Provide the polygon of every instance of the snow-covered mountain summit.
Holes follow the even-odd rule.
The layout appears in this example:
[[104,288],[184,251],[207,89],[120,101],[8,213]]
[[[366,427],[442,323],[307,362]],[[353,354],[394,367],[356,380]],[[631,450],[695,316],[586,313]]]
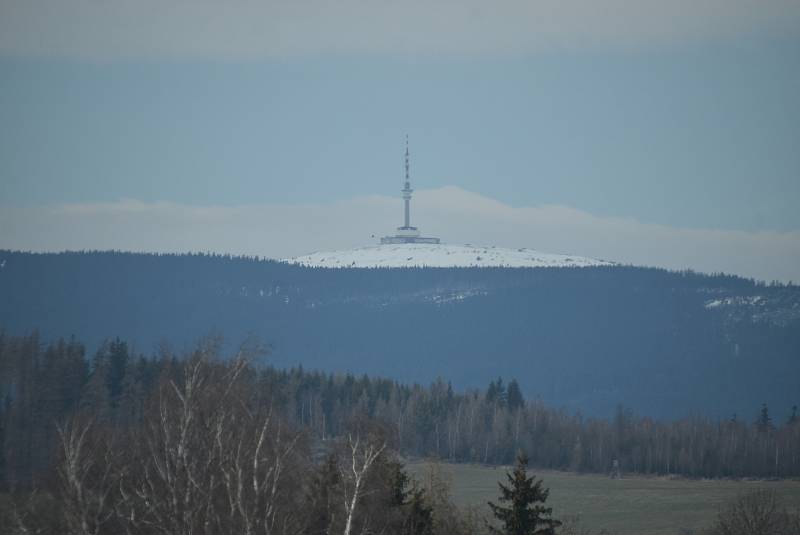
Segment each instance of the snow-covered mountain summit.
[[336,251],[320,252],[284,259],[288,263],[311,267],[343,268],[348,267],[363,268],[386,267],[390,268],[411,267],[580,267],[610,265],[615,263],[581,256],[545,253],[525,248],[515,249],[466,245],[405,243],[403,244],[383,244]]

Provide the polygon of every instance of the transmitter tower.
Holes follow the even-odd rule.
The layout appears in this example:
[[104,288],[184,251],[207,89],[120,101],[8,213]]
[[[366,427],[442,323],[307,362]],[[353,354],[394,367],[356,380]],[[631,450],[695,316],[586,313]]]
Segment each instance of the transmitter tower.
[[410,203],[413,191],[410,182],[410,156],[408,142],[408,136],[406,136],[405,161],[405,178],[404,187],[401,191],[404,204],[404,222],[403,226],[397,228],[397,233],[393,236],[388,236],[381,238],[381,244],[421,243],[428,244],[439,244],[441,239],[433,237],[422,237],[418,228],[411,225],[410,216]]

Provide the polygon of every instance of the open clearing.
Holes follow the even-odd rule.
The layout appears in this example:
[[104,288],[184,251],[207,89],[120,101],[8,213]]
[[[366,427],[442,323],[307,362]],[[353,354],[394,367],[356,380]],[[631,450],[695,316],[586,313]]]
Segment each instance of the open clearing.
[[[551,490],[548,504],[553,506],[556,519],[579,514],[581,526],[597,531],[603,528],[619,535],[660,534],[676,535],[680,528],[697,529],[707,526],[713,522],[721,505],[741,493],[759,489],[774,489],[786,506],[800,507],[800,481],[754,481],[674,479],[659,477],[625,476],[621,479],[612,479],[606,476],[542,470],[532,470]],[[488,513],[487,500],[497,500],[498,492],[497,482],[505,479],[504,475],[508,467],[490,467],[474,465],[438,463],[442,473],[451,480],[453,499],[460,506],[481,506]],[[421,461],[412,461],[406,466],[415,477],[422,478],[429,464]]]

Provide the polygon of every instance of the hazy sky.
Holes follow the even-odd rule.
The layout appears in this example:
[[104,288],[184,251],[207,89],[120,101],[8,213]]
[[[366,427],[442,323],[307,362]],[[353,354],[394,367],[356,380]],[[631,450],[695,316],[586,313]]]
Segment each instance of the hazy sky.
[[[610,0],[486,2],[393,2],[344,0],[340,2],[0,0],[0,247],[47,248],[221,249],[280,257],[321,248],[365,244],[399,224],[400,208],[377,209],[401,188],[403,137],[411,136],[413,186],[430,191],[416,221],[449,241],[482,241],[588,255],[652,265],[733,272],[760,278],[800,279],[800,0]],[[145,219],[169,206],[177,215],[158,219],[160,225],[130,223],[132,206]],[[443,218],[445,204],[452,208],[452,219]]]

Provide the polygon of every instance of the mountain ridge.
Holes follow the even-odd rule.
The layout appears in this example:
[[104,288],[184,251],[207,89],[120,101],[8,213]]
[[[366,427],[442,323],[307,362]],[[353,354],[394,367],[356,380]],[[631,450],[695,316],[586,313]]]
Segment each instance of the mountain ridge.
[[611,415],[618,403],[655,417],[673,417],[699,412],[716,415],[749,414],[765,403],[778,409],[800,404],[800,287],[787,285],[768,285],[739,277],[605,264],[578,268],[507,268],[503,267],[328,269],[253,258],[205,255],[154,255],[119,252],[40,254],[0,251],[0,331],[23,334],[38,328],[44,340],[74,335],[94,349],[109,338],[122,337],[147,354],[156,353],[162,341],[186,348],[210,333],[221,333],[234,345],[252,334],[271,346],[270,362],[277,366],[383,376],[406,382],[427,382],[442,377],[458,388],[484,387],[499,376],[518,379],[527,397],[591,415]]

